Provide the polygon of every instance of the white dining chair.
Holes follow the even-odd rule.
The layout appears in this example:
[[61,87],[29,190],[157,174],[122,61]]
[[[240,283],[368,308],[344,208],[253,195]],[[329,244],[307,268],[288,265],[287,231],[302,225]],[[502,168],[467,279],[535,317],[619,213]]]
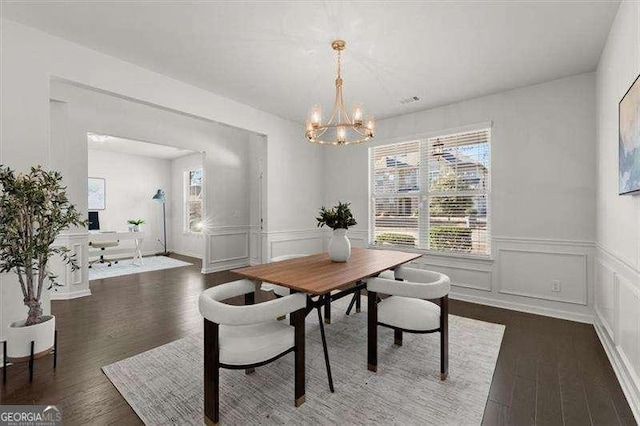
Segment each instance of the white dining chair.
[[[448,373],[448,296],[450,289],[450,279],[446,275],[431,271],[401,266],[394,271],[394,279],[376,277],[367,280],[368,305],[368,370],[377,372],[377,330],[378,326],[388,327],[394,330],[394,344],[402,347],[402,336],[403,332],[420,334],[440,332],[441,380],[446,380]],[[384,294],[392,296],[380,301],[378,294]],[[439,299],[439,305],[428,300]]]
[[[244,369],[248,375],[257,367],[267,364],[291,352],[295,353],[295,407],[300,406],[305,400],[305,321],[307,301],[306,295],[298,293],[261,303],[253,304],[256,286],[250,280],[239,280],[210,288],[202,292],[199,298],[199,309],[204,319],[204,365],[205,423],[217,425],[219,421],[219,368]],[[245,294],[245,306],[237,306],[226,304],[221,301]],[[277,316],[291,314],[292,318],[291,325],[275,319]]]

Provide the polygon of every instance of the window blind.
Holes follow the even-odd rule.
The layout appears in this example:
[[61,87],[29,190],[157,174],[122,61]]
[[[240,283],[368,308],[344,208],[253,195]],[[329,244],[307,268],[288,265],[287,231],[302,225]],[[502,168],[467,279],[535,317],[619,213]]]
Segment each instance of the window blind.
[[372,218],[371,222],[373,242],[378,245],[407,246],[439,252],[485,255],[490,254],[490,128],[475,131],[439,136],[426,139],[375,147],[370,150],[371,162],[371,204]]

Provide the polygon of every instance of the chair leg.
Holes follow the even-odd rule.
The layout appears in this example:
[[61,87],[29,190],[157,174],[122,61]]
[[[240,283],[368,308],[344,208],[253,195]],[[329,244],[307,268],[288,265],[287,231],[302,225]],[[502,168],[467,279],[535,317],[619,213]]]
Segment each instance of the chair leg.
[[331,298],[332,297],[328,296],[325,301],[324,306],[324,320],[325,324],[331,324]]
[[321,335],[323,347],[325,361],[328,379],[330,391],[333,393],[334,389],[329,358],[327,344],[325,334],[324,326],[321,311],[321,305],[323,304],[318,304],[317,308],[318,318],[320,326]]
[[443,381],[447,379],[448,373],[448,296],[444,296],[441,300],[441,310],[440,321],[441,353],[441,373],[440,377]]
[[204,319],[204,406],[205,424],[211,426],[218,425],[219,421],[219,334],[219,325]]
[[33,380],[34,360],[34,350],[35,342],[31,341],[29,364],[29,382],[31,383]]
[[[255,303],[255,294],[256,293],[252,292],[250,293],[246,293],[245,296],[245,305],[251,305]],[[255,368],[249,368],[245,369],[245,374],[249,375],[255,372]]]
[[355,303],[356,309],[356,313],[360,313],[361,311],[361,290],[359,290],[355,292],[354,297],[356,297]]
[[294,339],[295,343],[295,376],[294,380],[295,384],[294,401],[295,406],[298,407],[304,403],[306,398],[305,383],[305,309],[302,309],[291,314],[294,319],[295,335]]
[[377,296],[376,292],[368,291],[368,304],[367,339],[368,353],[367,357],[368,361],[368,370],[375,372],[377,371]]
[[[279,321],[284,320],[286,319],[286,315],[283,315],[276,318]],[[278,295],[274,293],[274,294],[277,300],[278,299],[282,297],[283,296]]]
[[403,334],[402,330],[396,329],[394,329],[394,344],[398,346],[402,346],[403,344]]

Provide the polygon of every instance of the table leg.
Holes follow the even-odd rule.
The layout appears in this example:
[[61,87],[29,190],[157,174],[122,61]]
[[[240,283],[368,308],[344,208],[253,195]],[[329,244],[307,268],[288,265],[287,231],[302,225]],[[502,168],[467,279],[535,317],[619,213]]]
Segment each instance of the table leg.
[[143,266],[143,260],[141,252],[142,239],[136,239],[138,238],[134,239],[135,248],[134,255],[132,260],[132,264],[135,265],[139,266]]
[[324,321],[327,325],[331,323],[331,297],[327,297],[324,304]]
[[327,344],[326,340],[323,320],[321,310],[324,299],[328,296],[320,296],[317,306],[318,319],[320,327],[322,341],[325,361],[330,391],[333,393],[334,389],[329,358]]
[[368,362],[368,370],[375,372],[377,371],[377,320],[377,293],[368,290],[368,317],[367,326],[368,356],[367,354]]

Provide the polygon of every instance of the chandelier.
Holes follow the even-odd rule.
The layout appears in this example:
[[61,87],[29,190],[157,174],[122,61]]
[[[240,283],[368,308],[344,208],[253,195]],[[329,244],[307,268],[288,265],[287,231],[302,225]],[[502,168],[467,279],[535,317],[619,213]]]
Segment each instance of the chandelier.
[[341,54],[347,45],[344,40],[336,40],[331,43],[331,47],[337,52],[337,77],[335,81],[336,90],[333,110],[327,122],[322,123],[322,107],[317,104],[312,107],[309,118],[305,125],[305,136],[311,142],[321,144],[339,145],[358,144],[366,141],[374,137],[375,123],[373,116],[367,116],[365,120],[362,104],[358,103],[353,105],[351,118],[348,114],[344,104],[342,91],[343,81],[341,75]]

